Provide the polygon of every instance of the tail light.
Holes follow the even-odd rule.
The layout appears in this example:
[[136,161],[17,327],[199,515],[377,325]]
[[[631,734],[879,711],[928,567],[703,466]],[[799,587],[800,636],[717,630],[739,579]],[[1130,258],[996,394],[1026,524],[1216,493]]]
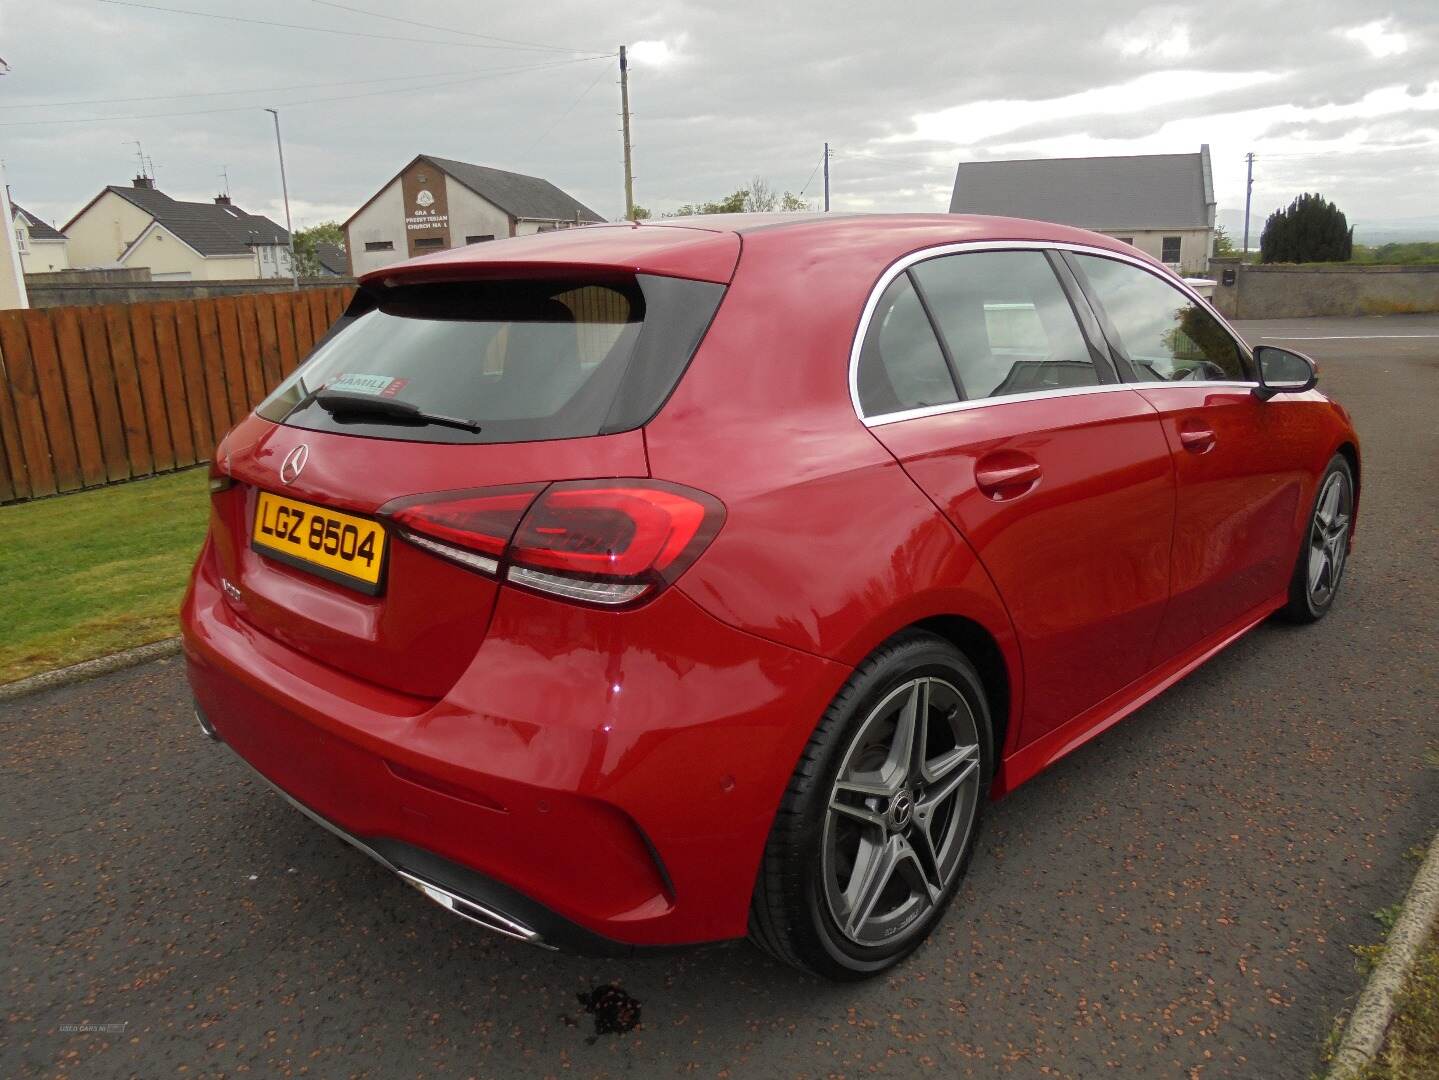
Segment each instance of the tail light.
[[570,600],[615,607],[647,600],[678,578],[713,539],[724,519],[723,505],[711,495],[678,485],[641,478],[556,483],[420,496],[390,504],[384,509],[411,543],[468,568],[525,587]]

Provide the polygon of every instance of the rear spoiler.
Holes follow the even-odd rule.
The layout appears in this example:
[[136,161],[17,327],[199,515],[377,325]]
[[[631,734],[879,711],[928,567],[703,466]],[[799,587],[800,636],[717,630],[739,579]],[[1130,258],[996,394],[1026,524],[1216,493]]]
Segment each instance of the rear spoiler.
[[467,280],[603,276],[645,274],[727,284],[732,280],[742,244],[738,234],[681,226],[612,225],[583,227],[465,246],[380,268],[360,277],[360,284],[369,288]]

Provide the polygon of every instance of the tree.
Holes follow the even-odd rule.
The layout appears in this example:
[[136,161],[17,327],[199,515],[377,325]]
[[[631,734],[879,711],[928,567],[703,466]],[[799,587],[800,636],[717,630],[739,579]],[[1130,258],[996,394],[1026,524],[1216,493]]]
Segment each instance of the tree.
[[810,203],[789,191],[776,193],[765,178],[755,177],[747,186],[739,189],[720,200],[696,204],[686,204],[664,216],[673,217],[714,214],[785,212],[794,212],[810,210]]
[[337,246],[343,251],[346,245],[342,225],[335,221],[326,221],[306,229],[296,230],[293,235],[296,265],[300,277],[318,277],[324,272],[316,251],[316,244],[327,244]]
[[1214,232],[1214,256],[1219,257],[1229,257],[1239,255],[1238,251],[1223,225],[1216,225]]
[[1288,207],[1273,212],[1267,220],[1261,236],[1261,261],[1265,263],[1283,262],[1287,263],[1349,261],[1353,253],[1353,233],[1345,215],[1333,204],[1317,193],[1298,196]]
[[651,211],[639,205],[635,205],[632,210],[631,220],[638,221],[650,219],[652,215]]
[[670,217],[677,217],[712,214],[742,213],[746,211],[746,201],[747,189],[741,188],[723,199],[699,204],[686,204],[663,216]]

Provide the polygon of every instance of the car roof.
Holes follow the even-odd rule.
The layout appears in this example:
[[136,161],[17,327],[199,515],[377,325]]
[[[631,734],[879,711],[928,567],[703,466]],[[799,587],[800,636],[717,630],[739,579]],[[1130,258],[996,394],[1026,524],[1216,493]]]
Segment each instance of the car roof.
[[812,251],[825,257],[861,259],[885,265],[911,252],[945,244],[1000,241],[1085,245],[1155,262],[1128,244],[1088,230],[1027,219],[945,213],[917,214],[770,213],[766,214],[726,214],[591,225],[464,246],[386,266],[362,276],[362,283],[401,283],[510,275],[537,276],[567,269],[618,269],[725,283],[731,279],[742,245]]

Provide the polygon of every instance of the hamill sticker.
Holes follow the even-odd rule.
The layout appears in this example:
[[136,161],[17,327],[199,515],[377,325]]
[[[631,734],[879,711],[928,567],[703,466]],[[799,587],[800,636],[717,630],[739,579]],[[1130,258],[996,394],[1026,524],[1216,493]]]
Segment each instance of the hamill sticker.
[[408,383],[407,379],[375,374],[344,373],[328,384],[326,389],[380,397],[395,397]]

